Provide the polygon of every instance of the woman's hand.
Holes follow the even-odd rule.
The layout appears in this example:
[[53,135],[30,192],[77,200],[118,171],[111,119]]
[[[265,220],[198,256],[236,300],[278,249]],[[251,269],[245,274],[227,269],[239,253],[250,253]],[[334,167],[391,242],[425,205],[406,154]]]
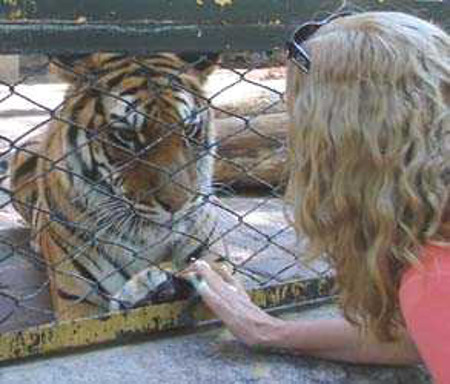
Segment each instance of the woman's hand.
[[259,346],[270,345],[270,337],[275,329],[282,325],[283,321],[269,315],[252,303],[243,286],[236,281],[231,275],[226,268],[219,267],[214,269],[207,263],[201,260],[196,262],[180,274],[180,277],[187,279],[193,284],[205,303],[223,322],[230,331],[241,341],[250,346]]

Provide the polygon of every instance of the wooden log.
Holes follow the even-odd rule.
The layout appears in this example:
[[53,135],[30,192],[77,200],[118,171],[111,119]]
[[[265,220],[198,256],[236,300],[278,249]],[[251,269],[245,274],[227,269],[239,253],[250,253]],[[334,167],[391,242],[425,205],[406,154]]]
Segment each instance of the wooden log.
[[215,183],[219,186],[224,185],[232,188],[235,192],[243,194],[258,191],[281,193],[285,186],[287,179],[287,150],[286,145],[288,118],[287,113],[275,113],[277,114],[262,115],[255,118],[236,118],[220,119],[216,122],[218,147],[217,158],[215,165]]
[[[253,118],[229,118],[216,120],[217,139],[218,145],[217,158],[215,168],[215,182],[219,185],[223,184],[233,187],[238,193],[244,193],[262,189],[269,193],[271,187],[284,186],[285,178],[281,171],[285,168],[286,158],[287,113],[276,113],[274,114],[263,115]],[[13,139],[20,134],[23,134],[41,121],[45,120],[45,116],[26,116],[22,118],[6,118],[0,120],[5,122],[4,126],[9,128],[4,135]],[[0,152],[9,148],[9,141],[0,139]]]
[[217,119],[226,118],[234,116],[256,116],[264,114],[283,112],[286,110],[283,97],[285,88],[285,68],[273,67],[272,68],[258,69],[249,71],[239,70],[219,70],[212,75],[207,87],[207,92],[210,97],[210,105],[215,111],[215,116]]
[[[283,96],[285,85],[285,69],[278,67],[258,69],[251,70],[223,69],[215,71],[211,76],[206,86],[206,90],[211,106],[215,111],[215,117],[219,119],[234,116],[254,116],[285,111]],[[64,100],[64,95],[67,90],[68,84],[64,83],[59,79],[55,79],[56,83],[30,84],[20,84],[14,87],[17,94],[10,94],[9,87],[0,85],[0,116],[18,119],[34,117],[44,120],[51,116],[47,110],[56,109]],[[31,99],[34,103],[27,101]],[[38,107],[39,104],[45,108]],[[17,124],[19,129],[21,124]]]

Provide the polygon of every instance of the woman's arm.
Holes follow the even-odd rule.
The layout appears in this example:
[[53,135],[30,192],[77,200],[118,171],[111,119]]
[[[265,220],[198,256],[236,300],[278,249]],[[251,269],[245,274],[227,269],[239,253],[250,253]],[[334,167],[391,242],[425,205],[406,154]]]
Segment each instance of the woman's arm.
[[406,336],[401,342],[393,343],[384,343],[373,340],[369,341],[365,339],[357,328],[341,317],[326,319],[306,320],[284,321],[273,328],[272,335],[269,342],[270,346],[294,350],[302,354],[327,359],[354,363],[398,365],[420,363],[420,357],[413,343]]
[[213,270],[206,262],[198,261],[183,276],[193,282],[204,301],[234,335],[243,342],[250,346],[268,347],[288,350],[305,355],[334,360],[356,363],[383,364],[393,365],[418,363],[420,359],[413,343],[405,336],[401,342],[395,343],[383,343],[365,340],[357,328],[342,318],[307,320],[282,320],[269,315],[253,304],[243,288],[224,270]]

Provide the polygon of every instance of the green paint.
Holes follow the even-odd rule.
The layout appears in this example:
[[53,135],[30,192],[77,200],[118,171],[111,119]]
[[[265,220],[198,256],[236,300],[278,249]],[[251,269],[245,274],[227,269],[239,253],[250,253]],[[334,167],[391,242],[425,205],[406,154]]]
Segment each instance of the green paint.
[[[282,46],[294,28],[303,21],[322,17],[336,9],[342,1],[290,0],[172,0],[114,0],[102,1],[80,0],[0,0],[0,14],[5,19],[26,19],[28,22],[0,22],[0,53],[25,53],[48,52],[57,53],[118,50],[132,53],[154,51],[208,50],[212,51],[237,50],[266,50]],[[409,12],[440,23],[445,27],[450,26],[450,7],[445,3],[404,0],[358,0],[353,2],[355,8],[362,10],[392,10]]]
[[36,10],[36,0],[0,0],[0,18],[11,21],[12,20],[19,20],[26,19],[28,15],[33,14]]

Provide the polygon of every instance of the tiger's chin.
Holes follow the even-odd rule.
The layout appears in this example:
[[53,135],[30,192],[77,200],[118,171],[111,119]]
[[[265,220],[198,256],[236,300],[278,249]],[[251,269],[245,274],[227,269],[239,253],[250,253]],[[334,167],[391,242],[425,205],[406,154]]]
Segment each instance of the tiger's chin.
[[[176,272],[183,269],[192,261],[203,256],[216,234],[216,215],[214,209],[208,204],[201,203],[197,205],[186,205],[186,208],[178,212],[172,213],[160,209],[157,215],[148,213],[134,212],[137,216],[137,224],[133,227],[139,227],[138,236],[132,236],[126,248],[131,248],[137,243],[141,244],[135,250],[142,256],[141,260],[153,260],[146,265],[140,264],[139,271],[134,274],[125,282],[121,288],[110,297],[108,305],[110,311],[125,310],[146,305],[186,299],[193,296],[193,288],[189,283],[176,277]],[[132,234],[132,227],[124,232]]]

